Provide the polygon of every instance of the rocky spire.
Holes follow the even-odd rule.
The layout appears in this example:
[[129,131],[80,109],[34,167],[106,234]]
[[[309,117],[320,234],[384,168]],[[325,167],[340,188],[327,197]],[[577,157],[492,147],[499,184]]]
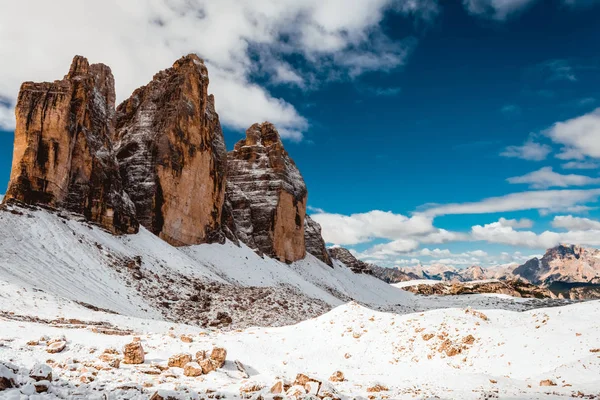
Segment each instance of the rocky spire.
[[238,238],[250,247],[269,256],[288,263],[304,258],[306,253],[304,231],[305,223],[307,191],[304,181],[297,167],[284,148],[278,133],[273,124],[266,122],[253,125],[246,131],[246,138],[238,142],[228,156],[227,198],[231,205]]
[[102,64],[89,64],[85,57],[75,56],[69,72],[61,81],[39,83],[27,82],[22,84],[16,107],[16,121],[14,154],[10,183],[4,201],[18,201],[29,204],[41,204],[81,214],[91,221],[99,224],[114,233],[137,233],[138,226],[133,205],[123,190],[118,167],[112,148],[111,137],[114,133],[115,119],[115,97],[114,80],[110,68]]
[[156,74],[149,84],[136,90],[131,97],[120,105],[117,110],[116,150],[125,187],[136,207],[138,218],[142,225],[171,244],[178,246],[225,240],[221,228],[221,216],[224,199],[227,155],[219,119],[214,107],[214,97],[208,94],[209,79],[206,67],[201,59],[192,54],[181,58],[172,67]]
[[305,227],[305,243],[307,252],[313,255],[330,266],[334,266],[330,257],[321,233],[321,226],[308,215],[306,215],[304,229]]

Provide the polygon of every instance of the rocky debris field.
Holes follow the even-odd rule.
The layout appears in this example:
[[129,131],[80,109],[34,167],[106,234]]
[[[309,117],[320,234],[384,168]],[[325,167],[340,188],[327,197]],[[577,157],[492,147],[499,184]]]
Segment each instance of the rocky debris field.
[[[600,301],[524,312],[459,308],[401,315],[374,311],[354,303],[342,305],[323,315],[291,326],[224,330],[217,326],[206,329],[180,324],[128,317],[93,310],[47,296],[30,298],[30,293],[22,290],[21,296],[49,314],[51,309],[62,317],[34,316],[36,308],[14,305],[20,313],[5,312],[0,319],[0,398],[19,399],[37,395],[41,398],[133,399],[392,399],[435,398],[487,399],[500,398],[596,398],[600,393],[597,377],[600,373],[600,326],[594,316],[599,314]],[[3,286],[5,294],[15,287]]]

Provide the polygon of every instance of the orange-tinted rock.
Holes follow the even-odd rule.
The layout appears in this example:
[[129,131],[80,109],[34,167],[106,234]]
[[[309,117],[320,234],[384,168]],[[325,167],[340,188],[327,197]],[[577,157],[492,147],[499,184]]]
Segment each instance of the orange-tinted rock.
[[175,62],[173,67],[157,73],[149,84],[136,90],[131,97],[117,107],[117,127],[115,139],[116,150],[125,187],[135,205],[140,223],[161,238],[176,246],[196,244],[225,240],[221,228],[221,216],[224,199],[227,155],[219,119],[214,107],[214,97],[208,94],[208,73],[203,61],[195,55],[188,55]]
[[102,64],[89,64],[86,58],[75,56],[69,72],[61,81],[39,83],[27,82],[22,84],[16,107],[16,119],[15,140],[11,178],[5,201],[17,200],[24,203],[45,205],[66,210],[84,215],[88,220],[99,224],[114,233],[135,233],[138,228],[134,206],[123,190],[117,162],[113,152],[111,139],[115,126],[115,99],[114,80],[110,68]]
[[238,142],[228,156],[227,198],[231,205],[237,237],[250,247],[269,256],[288,263],[302,259],[306,253],[304,231],[304,221],[306,213],[307,190],[303,179],[297,167],[284,148],[277,130],[270,122],[252,125],[246,132],[246,138]]

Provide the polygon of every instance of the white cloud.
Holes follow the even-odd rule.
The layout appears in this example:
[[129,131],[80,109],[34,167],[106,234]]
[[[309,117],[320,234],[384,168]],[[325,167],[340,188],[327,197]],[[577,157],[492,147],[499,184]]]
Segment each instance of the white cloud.
[[473,240],[481,240],[490,243],[496,243],[514,246],[522,246],[539,249],[545,249],[553,247],[561,243],[575,244],[597,246],[600,244],[600,222],[584,218],[580,218],[569,216],[556,216],[552,223],[552,227],[570,229],[566,232],[545,231],[539,234],[532,231],[527,231],[517,230],[511,226],[504,224],[500,221],[484,225],[477,225],[472,227],[471,234]]
[[564,169],[598,169],[600,168],[600,164],[596,163],[597,162],[585,161],[571,161],[560,165]]
[[562,122],[557,122],[545,132],[553,141],[564,146],[561,153],[557,157],[563,159],[575,159],[580,160],[587,156],[594,158],[600,158],[600,108],[597,109],[587,114]]
[[520,12],[535,3],[538,0],[463,0],[463,4],[469,13],[478,16],[499,20],[503,20]]
[[510,194],[498,197],[487,198],[477,202],[463,203],[457,203],[441,205],[428,205],[422,214],[431,217],[445,215],[468,214],[479,214],[503,212],[527,210],[537,209],[542,211],[546,210],[556,212],[563,210],[572,210],[576,209],[580,210],[589,209],[584,205],[596,201],[600,195],[600,189],[590,189],[588,190],[550,190],[530,191]]
[[348,216],[339,214],[319,213],[310,216],[321,225],[324,239],[327,243],[331,243],[343,245],[351,245],[370,241],[375,238],[382,238],[392,240],[425,235],[434,233],[438,230],[433,227],[431,218],[421,215],[410,217],[383,211],[376,210],[365,213],[352,214]]
[[2,102],[0,98],[0,129],[4,129],[9,131],[14,130],[15,126],[14,106],[9,105],[8,102]]
[[564,188],[574,186],[583,186],[592,185],[600,183],[600,178],[594,178],[582,175],[570,174],[565,175],[554,172],[552,167],[543,167],[543,168],[521,176],[508,178],[507,181],[512,184],[528,184],[530,188],[537,189],[546,189],[552,187],[560,187]]
[[515,219],[506,219],[502,217],[502,218],[499,219],[498,223],[499,223],[503,226],[511,227],[516,229],[525,228],[529,228],[533,227],[533,221],[529,219],[523,218],[519,220]]
[[[416,1],[374,0],[368,1],[322,0],[219,0],[141,0],[89,2],[74,0],[31,0],[12,2],[3,5],[0,19],[0,59],[7,60],[0,71],[0,97],[7,99],[9,104],[0,105],[0,123],[5,128],[14,128],[14,119],[11,113],[21,82],[28,80],[52,81],[66,74],[71,58],[76,54],[86,55],[92,62],[103,62],[112,67],[116,79],[118,100],[124,100],[137,87],[147,83],[157,71],[168,67],[182,55],[195,51],[206,60],[211,80],[210,91],[215,94],[217,110],[224,124],[237,129],[245,129],[253,123],[269,120],[277,125],[283,136],[298,140],[309,125],[306,119],[290,104],[271,95],[267,89],[252,82],[253,75],[266,71],[272,75],[273,83],[303,85],[313,77],[321,79],[352,77],[367,71],[393,69],[403,64],[414,43],[413,39],[393,41],[383,34],[379,26],[387,11],[399,12],[419,20],[432,18],[439,12],[435,1]],[[285,61],[287,56],[300,57],[305,70],[295,71]]]
[[551,147],[545,144],[541,144],[530,139],[520,146],[510,146],[506,147],[504,151],[499,154],[504,157],[525,159],[523,160],[539,161],[544,160],[552,151]]
[[575,217],[571,215],[565,215],[563,216],[555,216],[552,222],[552,226],[556,228],[562,228],[571,231],[600,230],[600,221],[579,217]]
[[490,224],[473,226],[471,232],[473,239],[486,241],[492,243],[497,243],[515,246],[524,246],[534,248],[548,248],[560,243],[560,236],[558,233],[546,231],[539,235],[530,231],[519,231],[510,226],[506,226],[499,222],[495,222]]

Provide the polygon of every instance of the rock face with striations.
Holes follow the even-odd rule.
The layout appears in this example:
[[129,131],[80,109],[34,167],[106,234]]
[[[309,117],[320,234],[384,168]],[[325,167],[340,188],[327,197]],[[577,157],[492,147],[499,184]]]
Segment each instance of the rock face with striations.
[[227,199],[231,205],[233,218],[238,238],[250,247],[269,256],[288,263],[302,259],[306,253],[304,228],[305,224],[307,190],[303,179],[295,164],[284,148],[277,130],[270,122],[252,125],[246,132],[246,138],[238,142],[228,156]]
[[328,249],[329,254],[331,258],[339,261],[343,263],[355,273],[360,274],[373,274],[369,266],[369,265],[353,256],[351,252],[347,249],[342,247],[333,247]]
[[122,188],[118,165],[112,149],[111,137],[115,126],[115,97],[114,80],[110,68],[102,64],[89,64],[86,58],[77,55],[73,60],[69,73],[60,81],[39,83],[27,82],[22,84],[16,108],[16,121],[14,154],[10,183],[4,201],[16,200],[28,204],[36,204],[59,208],[84,215],[88,220],[97,223],[116,234],[137,232],[138,225],[133,204]]
[[131,97],[117,107],[117,126],[115,138],[115,145],[124,185],[135,205],[140,223],[155,234],[175,246],[225,241],[221,223],[226,183],[227,155],[219,119],[214,107],[214,97],[208,94],[208,73],[203,61],[195,55],[188,55],[176,61],[172,67],[156,74],[149,84],[136,90]]
[[321,226],[308,215],[306,215],[304,227],[305,233],[305,243],[307,252],[313,255],[317,258],[330,266],[334,266],[330,257],[321,233]]

